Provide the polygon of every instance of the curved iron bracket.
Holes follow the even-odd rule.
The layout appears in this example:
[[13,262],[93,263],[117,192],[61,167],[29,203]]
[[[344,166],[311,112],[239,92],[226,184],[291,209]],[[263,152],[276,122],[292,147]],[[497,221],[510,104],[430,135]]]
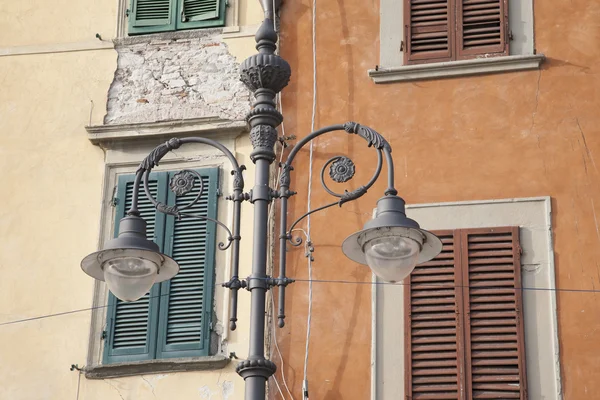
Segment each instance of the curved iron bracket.
[[[132,199],[132,205],[127,214],[139,216],[138,205],[138,194],[140,185],[143,181],[145,194],[155,206],[157,210],[163,213],[173,215],[178,218],[185,217],[190,217],[207,220],[213,222],[226,230],[228,234],[227,243],[220,242],[217,247],[221,250],[226,250],[232,246],[232,276],[238,276],[239,270],[241,204],[246,198],[243,193],[244,185],[243,172],[245,166],[239,165],[237,159],[225,146],[218,142],[210,139],[199,137],[192,137],[180,139],[174,138],[156,147],[140,164],[137,170]],[[215,219],[205,216],[183,212],[182,211],[191,207],[199,201],[205,189],[200,175],[194,171],[188,170],[183,170],[176,175],[170,184],[170,189],[178,195],[189,193],[194,187],[196,181],[200,182],[199,192],[190,203],[182,206],[175,205],[171,206],[158,202],[151,194],[148,183],[149,174],[170,151],[189,143],[197,143],[206,145],[216,148],[228,158],[233,168],[231,172],[233,176],[233,193],[227,198],[233,201],[233,226],[231,230],[223,223]],[[230,328],[235,331],[237,318],[237,301],[238,289],[231,290],[230,315]]]

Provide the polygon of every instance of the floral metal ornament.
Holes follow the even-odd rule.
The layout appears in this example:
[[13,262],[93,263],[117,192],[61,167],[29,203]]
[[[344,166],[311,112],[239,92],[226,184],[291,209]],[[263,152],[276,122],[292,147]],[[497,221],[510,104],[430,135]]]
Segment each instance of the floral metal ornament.
[[350,158],[341,156],[331,164],[329,174],[333,181],[339,183],[343,183],[348,181],[354,176],[355,172],[355,166],[353,162]]
[[187,170],[183,170],[174,175],[170,181],[170,189],[178,196],[182,196],[188,193],[193,189],[195,181],[195,177],[193,173]]

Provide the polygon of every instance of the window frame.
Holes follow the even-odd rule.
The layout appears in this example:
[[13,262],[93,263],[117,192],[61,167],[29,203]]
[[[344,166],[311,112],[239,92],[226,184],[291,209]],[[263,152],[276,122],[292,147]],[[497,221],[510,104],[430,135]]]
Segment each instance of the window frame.
[[[161,122],[91,126],[86,128],[90,142],[102,148],[105,154],[102,193],[98,201],[100,211],[97,249],[101,249],[106,241],[114,237],[114,199],[118,174],[134,174],[140,163],[149,152],[170,137],[183,137],[199,136],[217,140],[233,153],[243,157],[246,153],[247,125],[244,121],[232,121],[208,119],[191,119],[175,122]],[[224,368],[230,361],[229,352],[235,351],[238,341],[232,337],[226,326],[229,320],[229,292],[217,290],[214,295],[213,334],[211,341],[211,356],[160,360],[147,360],[104,365],[102,361],[104,341],[101,335],[106,328],[106,318],[108,290],[104,282],[93,280],[93,296],[85,376],[89,379],[100,379],[154,373],[201,370],[212,370]],[[224,172],[231,169],[230,161],[219,150],[207,145],[192,143],[166,155],[153,171],[212,168],[221,168]],[[231,252],[216,251],[215,283],[229,280],[231,272]],[[233,219],[233,204],[219,195],[218,202],[218,220],[231,227]],[[233,176],[223,172],[219,179],[219,187],[230,188],[233,184]],[[222,229],[217,229],[216,242],[227,242],[227,233]],[[242,236],[252,233],[242,226]],[[254,170],[249,167],[249,175]],[[242,265],[242,271],[247,267]]]
[[[240,0],[226,0],[224,15],[225,22],[218,28],[222,30],[223,34],[235,35],[241,33],[243,27],[240,26],[240,17],[241,11],[240,4]],[[130,35],[128,30],[129,20],[127,15],[130,9],[131,0],[118,0],[117,21],[115,34],[117,38],[121,39],[130,37],[134,38],[153,34],[151,33],[142,33]],[[172,34],[178,32],[183,32],[180,30],[173,30],[158,32],[156,33],[159,34],[168,32]]]
[[[116,318],[118,300],[112,293],[108,293],[108,307],[106,315],[106,330],[102,363],[105,365],[123,362],[150,360],[160,360],[185,357],[209,356],[212,321],[215,278],[216,227],[214,222],[206,221],[206,227],[204,284],[202,290],[203,297],[202,338],[201,343],[169,344],[164,336],[167,328],[171,280],[153,285],[150,291],[150,299],[148,303],[148,325],[146,331],[146,341],[144,347],[113,348],[115,329],[113,325]],[[173,257],[173,237],[177,223],[174,216],[155,211],[153,241],[158,245],[161,252]],[[215,219],[217,215],[219,184],[219,168],[203,168],[194,170],[208,179],[209,185],[204,187],[204,195],[209,198],[207,217]],[[117,178],[117,187],[114,200],[116,204],[114,218],[114,236],[118,235],[120,221],[127,213],[125,199],[127,186],[135,181],[135,174],[120,174]],[[152,172],[148,180],[157,182],[156,200],[165,204],[172,205],[177,201],[176,196],[169,188],[170,179],[180,170],[176,169],[166,171]],[[140,186],[140,199],[147,199],[144,189]],[[196,222],[201,220],[191,220]]]
[[[550,197],[518,198],[407,205],[407,215],[420,221],[423,227],[430,230],[443,230],[467,228],[520,226],[521,248],[522,282],[523,288],[542,288],[546,290],[524,290],[523,295],[527,384],[529,399],[545,398],[549,400],[562,400],[560,353],[556,298],[554,262],[552,219],[552,203]],[[398,307],[398,303],[404,300],[404,285],[391,285],[377,284],[372,286],[372,340],[371,400],[405,397],[404,378],[404,360],[405,355],[404,344],[404,307]],[[378,282],[374,275],[373,281]]]
[[[368,70],[368,74],[375,84],[447,78],[454,77],[539,69],[545,58],[543,54],[538,54],[535,45],[535,26],[533,5],[535,0],[520,1],[516,0],[508,0],[509,24],[509,29],[512,33],[513,38],[510,42],[509,55],[452,60],[454,61],[432,61],[424,63],[406,64],[405,59],[405,46],[404,11],[407,0],[380,0],[380,50],[379,61],[373,61],[374,68]],[[403,21],[400,29],[397,21]]]
[[140,26],[136,26],[135,16],[137,12],[137,8],[138,0],[129,0],[130,4],[125,14],[127,19],[127,35],[131,36],[138,35],[166,32],[173,32],[191,29],[222,27],[226,25],[226,16],[227,0],[213,0],[219,2],[218,9],[219,17],[211,19],[196,21],[182,21],[181,18],[183,11],[184,4],[186,0],[168,0],[170,4],[169,10],[168,23],[160,24],[143,24]]

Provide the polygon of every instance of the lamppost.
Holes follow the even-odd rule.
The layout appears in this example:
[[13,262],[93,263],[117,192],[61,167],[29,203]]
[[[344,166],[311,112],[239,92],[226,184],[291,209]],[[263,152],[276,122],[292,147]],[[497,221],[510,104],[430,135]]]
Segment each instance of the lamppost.
[[[188,143],[200,143],[219,149],[231,162],[233,179],[232,193],[227,199],[233,202],[233,225],[231,230],[221,222],[204,216],[196,217],[212,221],[226,229],[229,235],[227,244],[218,244],[221,250],[232,249],[232,277],[224,286],[231,290],[230,315],[230,330],[236,330],[238,290],[244,287],[251,292],[250,339],[248,358],[238,364],[237,371],[246,381],[246,400],[265,399],[265,381],[276,372],[276,365],[264,357],[265,333],[265,308],[266,292],[275,286],[279,287],[278,325],[283,328],[285,316],[285,288],[294,281],[286,277],[286,247],[288,243],[297,246],[302,242],[291,235],[294,226],[308,215],[323,209],[355,200],[364,195],[380,176],[385,158],[387,166],[387,190],[378,202],[375,218],[365,224],[364,229],[348,237],[342,244],[342,250],[353,261],[369,265],[375,274],[385,281],[397,282],[409,275],[417,264],[432,259],[442,250],[441,241],[434,235],[420,228],[417,222],[406,217],[404,203],[394,187],[394,169],[390,146],[380,134],[365,126],[352,122],[327,127],[311,133],[293,147],[286,161],[280,165],[281,173],[278,191],[269,186],[270,168],[276,157],[274,147],[278,137],[276,128],[284,119],[275,106],[275,97],[287,84],[291,75],[290,65],[275,53],[277,38],[273,25],[274,12],[271,0],[262,0],[265,18],[256,35],[258,53],[245,60],[241,66],[241,79],[254,94],[256,100],[247,116],[253,150],[250,157],[255,166],[255,181],[252,190],[244,193],[243,168],[227,148],[214,140],[198,137],[171,139],[155,148],[141,163],[136,173],[131,207],[121,221],[118,237],[107,242],[103,250],[88,255],[81,263],[82,269],[89,275],[106,283],[110,291],[123,301],[136,301],[151,289],[152,284],[170,279],[178,273],[179,267],[176,261],[161,253],[157,245],[146,238],[146,223],[141,217],[138,208],[138,190],[143,183],[146,195],[160,212],[185,218],[182,211],[200,199],[202,192],[202,181],[194,171],[184,171],[185,174],[196,174],[193,182],[200,181],[200,191],[193,202],[184,206],[169,206],[154,199],[149,190],[148,181],[150,172],[168,152]],[[349,192],[336,193],[325,184],[324,174],[328,165],[331,178],[337,182],[346,182],[354,176],[354,164],[348,157],[336,156],[327,161],[321,171],[321,181],[327,192],[338,199],[334,202],[306,213],[288,227],[287,214],[288,199],[295,194],[290,188],[290,176],[294,159],[300,150],[313,139],[336,130],[359,136],[375,149],[378,161],[375,173],[367,184]],[[254,207],[252,274],[245,279],[239,279],[240,214],[242,201],[249,201]],[[268,205],[276,200],[280,202],[279,277],[267,276]],[[192,189],[180,188],[179,196]]]

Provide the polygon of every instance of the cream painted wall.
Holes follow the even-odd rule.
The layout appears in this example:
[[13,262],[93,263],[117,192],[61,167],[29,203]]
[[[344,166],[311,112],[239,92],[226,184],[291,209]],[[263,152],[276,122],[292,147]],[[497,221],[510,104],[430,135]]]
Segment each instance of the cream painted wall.
[[[110,42],[101,42],[95,38],[96,32],[111,40],[117,32],[118,0],[96,0],[81,2],[61,0],[49,2],[27,0],[19,1],[0,0],[0,158],[2,206],[0,212],[0,399],[21,400],[61,400],[74,398],[79,391],[79,400],[142,399],[235,399],[243,397],[243,382],[234,371],[234,362],[224,370],[153,375],[101,380],[89,380],[69,370],[71,364],[85,365],[87,359],[94,281],[79,270],[80,258],[98,248],[105,179],[105,155],[102,149],[91,144],[86,136],[85,125],[100,125],[106,112],[106,96],[116,68],[116,54]],[[224,38],[239,61],[253,53],[252,31],[262,18],[259,1],[240,0],[240,33],[227,33]],[[248,303],[246,293],[240,294],[240,321],[238,331],[229,335],[230,347],[242,358],[247,350],[247,325]],[[236,151],[245,164],[250,165],[247,136],[236,140]],[[250,239],[242,245],[242,260],[249,260]],[[250,227],[252,215],[245,204],[243,226]],[[39,319],[34,318],[78,310],[82,311]],[[81,43],[73,53],[71,43]],[[251,183],[251,168],[246,176]],[[252,233],[243,232],[248,239]]]

